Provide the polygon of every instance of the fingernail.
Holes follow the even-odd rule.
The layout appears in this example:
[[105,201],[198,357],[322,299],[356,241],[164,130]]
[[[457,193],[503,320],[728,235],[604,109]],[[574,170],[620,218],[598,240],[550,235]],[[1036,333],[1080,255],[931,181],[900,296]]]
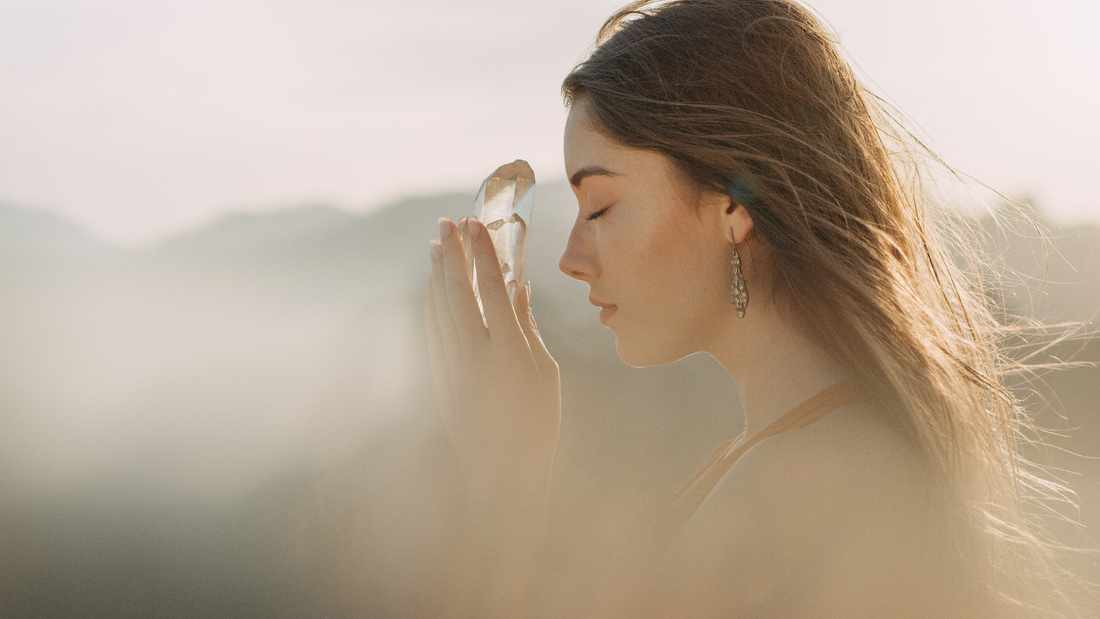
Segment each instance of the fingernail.
[[451,232],[451,222],[444,217],[439,219],[439,228],[441,237],[446,237],[450,236]]
[[472,238],[479,238],[481,231],[481,224],[475,217],[471,217],[467,220],[470,232]]
[[441,245],[439,241],[435,239],[430,239],[430,254],[433,259],[438,259],[442,257],[442,250]]

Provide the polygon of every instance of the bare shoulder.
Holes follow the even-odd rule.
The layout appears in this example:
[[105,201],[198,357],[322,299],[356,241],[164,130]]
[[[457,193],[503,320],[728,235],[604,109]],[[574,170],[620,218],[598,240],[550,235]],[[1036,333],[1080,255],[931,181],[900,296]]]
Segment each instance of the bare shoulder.
[[709,503],[742,502],[746,496],[762,502],[762,506],[800,506],[812,509],[820,517],[842,512],[848,519],[864,510],[877,512],[899,502],[922,499],[923,471],[920,458],[915,448],[902,433],[886,420],[884,413],[866,404],[855,404],[838,409],[807,427],[775,436],[753,447],[732,467],[709,499]]
[[[807,427],[766,439],[745,453],[711,493],[669,553],[669,568],[681,578],[679,586],[692,591],[693,604],[712,604],[712,610],[732,608],[755,616],[862,616],[861,608],[874,615],[890,608],[894,616],[905,616],[904,607],[915,611],[914,590],[921,578],[928,506],[921,460],[907,439],[870,406],[860,404],[840,408]],[[698,617],[711,614],[705,607],[690,608]]]

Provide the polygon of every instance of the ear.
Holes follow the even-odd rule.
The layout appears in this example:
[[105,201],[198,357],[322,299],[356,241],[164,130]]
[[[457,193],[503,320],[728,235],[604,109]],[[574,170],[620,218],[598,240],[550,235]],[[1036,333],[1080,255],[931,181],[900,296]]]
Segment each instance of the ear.
[[749,238],[752,234],[754,226],[751,216],[743,205],[727,197],[727,202],[721,216],[727,241],[734,245],[739,245]]

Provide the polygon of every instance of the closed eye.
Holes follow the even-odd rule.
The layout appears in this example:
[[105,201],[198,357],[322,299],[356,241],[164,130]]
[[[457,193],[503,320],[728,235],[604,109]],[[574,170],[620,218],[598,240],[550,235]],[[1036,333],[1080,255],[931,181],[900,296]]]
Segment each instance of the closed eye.
[[596,219],[605,213],[610,207],[608,207],[592,213],[585,217],[587,221],[591,221]]

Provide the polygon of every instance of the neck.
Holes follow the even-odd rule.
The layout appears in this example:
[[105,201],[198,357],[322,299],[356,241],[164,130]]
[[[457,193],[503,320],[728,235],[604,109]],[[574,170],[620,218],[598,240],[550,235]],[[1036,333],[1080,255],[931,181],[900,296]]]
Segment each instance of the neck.
[[852,376],[852,372],[841,364],[835,357],[806,339],[790,322],[782,318],[773,307],[759,307],[755,313],[751,307],[744,319],[738,319],[734,313],[731,323],[709,352],[722,363],[737,384],[742,400],[746,422],[746,436],[752,436],[786,413],[811,397],[832,385]]

